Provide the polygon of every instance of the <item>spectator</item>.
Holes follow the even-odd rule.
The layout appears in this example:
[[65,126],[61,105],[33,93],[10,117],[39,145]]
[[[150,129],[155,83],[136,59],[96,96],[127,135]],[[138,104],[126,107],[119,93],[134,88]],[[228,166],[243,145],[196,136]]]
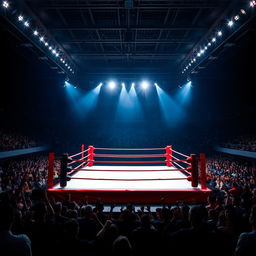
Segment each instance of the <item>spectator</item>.
[[13,235],[11,231],[11,228],[14,221],[15,212],[12,206],[8,203],[0,202],[0,211],[1,215],[0,220],[0,250],[2,255],[9,256],[30,256],[32,255],[31,250],[31,242],[30,240],[25,234]]
[[235,255],[238,256],[243,256],[252,255],[252,253],[256,251],[256,206],[255,204],[251,210],[250,219],[250,223],[252,230],[251,232],[245,232],[240,234],[236,247],[235,251]]
[[113,243],[113,255],[116,256],[131,256],[132,254],[132,248],[130,243],[127,237],[123,236],[119,236]]

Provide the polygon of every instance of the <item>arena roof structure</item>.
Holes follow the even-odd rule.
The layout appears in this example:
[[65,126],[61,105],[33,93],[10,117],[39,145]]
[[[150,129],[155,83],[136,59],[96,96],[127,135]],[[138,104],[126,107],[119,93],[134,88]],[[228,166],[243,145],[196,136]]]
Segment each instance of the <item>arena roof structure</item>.
[[220,0],[186,0],[182,1],[152,0],[31,0],[13,1],[2,1],[2,8],[5,2],[9,7],[1,9],[5,20],[24,37],[22,43],[29,41],[30,48],[39,48],[39,57],[43,60],[50,62],[50,66],[58,72],[63,73],[70,77],[77,77],[81,76],[94,77],[111,74],[127,76],[150,73],[165,77],[173,76],[183,78],[196,74],[206,67],[210,62],[216,60],[223,50],[235,45],[239,37],[255,26],[256,1]]

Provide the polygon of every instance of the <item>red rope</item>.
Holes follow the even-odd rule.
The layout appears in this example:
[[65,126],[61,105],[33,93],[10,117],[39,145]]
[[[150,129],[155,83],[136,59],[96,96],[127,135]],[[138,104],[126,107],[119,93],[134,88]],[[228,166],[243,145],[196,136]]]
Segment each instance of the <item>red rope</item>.
[[110,154],[95,154],[95,157],[103,157],[118,158],[146,158],[161,157],[165,157],[165,155],[163,154],[154,154],[138,155],[126,155]]
[[76,154],[69,156],[72,158],[81,154],[88,151],[88,149],[85,150]]
[[101,161],[95,160],[97,161],[86,161],[86,162],[101,163],[167,163],[164,161]]
[[76,170],[88,172],[96,171],[107,172],[114,172],[112,171],[121,172],[158,172],[165,171],[167,172],[184,170],[184,168],[180,168],[179,170],[179,168],[171,169],[167,170],[169,169],[159,170],[127,170],[121,169],[117,170],[115,169],[111,170],[107,170],[93,169],[89,169],[79,168],[81,169],[76,169]]
[[94,149],[101,150],[139,150],[137,151],[146,150],[165,150],[165,148],[96,148]]
[[[166,160],[152,161],[117,161],[101,160],[83,160],[77,159],[79,160],[75,160],[68,164],[70,165],[71,163],[80,162],[85,162],[102,163],[166,163]],[[174,161],[170,161],[170,163],[183,162],[189,165],[191,165],[185,161],[187,160],[176,160]]]
[[189,156],[174,150],[171,151],[174,152],[187,158],[189,157]]
[[104,179],[94,178],[83,178],[75,177],[71,177],[71,179],[75,179],[90,180],[99,180],[114,181],[152,181],[159,180],[157,181],[162,180],[184,180],[188,179],[186,177],[182,178],[175,178],[159,179],[106,179],[102,178]]

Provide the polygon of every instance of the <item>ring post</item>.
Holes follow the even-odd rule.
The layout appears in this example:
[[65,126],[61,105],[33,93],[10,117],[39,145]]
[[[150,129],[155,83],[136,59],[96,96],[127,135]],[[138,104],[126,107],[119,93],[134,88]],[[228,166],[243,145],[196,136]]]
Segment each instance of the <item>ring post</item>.
[[[84,152],[85,148],[83,143],[81,146],[81,153],[82,151],[81,157],[82,162],[84,159]],[[84,165],[83,163],[82,168]]]
[[61,160],[61,168],[59,177],[60,181],[60,187],[64,188],[65,186],[66,188],[67,182],[67,170],[68,158],[68,154],[63,154]]
[[201,185],[201,189],[205,189],[207,188],[206,183],[206,155],[203,153],[201,153],[200,156],[200,173]]
[[54,153],[50,152],[52,153],[49,153],[48,160],[48,189],[51,189],[53,186],[54,170]]
[[88,146],[88,166],[93,166],[94,156],[94,152],[95,148],[92,146]]
[[172,146],[168,145],[170,146],[166,146],[165,151],[166,149],[166,165],[169,167],[173,165],[171,163],[172,159]]
[[191,159],[191,168],[192,166],[191,173],[191,183],[192,187],[197,187],[198,185],[198,168],[197,159],[195,154],[192,154],[190,155]]

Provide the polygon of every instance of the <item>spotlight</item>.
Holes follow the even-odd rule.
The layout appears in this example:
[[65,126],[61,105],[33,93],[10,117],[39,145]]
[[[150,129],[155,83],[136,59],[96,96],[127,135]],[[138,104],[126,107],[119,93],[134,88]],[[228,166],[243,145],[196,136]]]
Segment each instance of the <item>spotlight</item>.
[[101,81],[98,85],[98,86],[102,86],[103,84]]
[[205,45],[204,50],[207,50],[209,48],[206,46]]
[[66,66],[68,66],[67,62],[65,65]]
[[56,55],[57,58],[59,55],[59,53],[54,54]]
[[197,56],[200,57],[201,55],[200,51],[199,53],[198,51]]
[[125,83],[123,82],[121,83],[122,87],[125,87]]
[[53,48],[52,52],[55,56],[56,53],[56,50],[54,49]]
[[32,33],[36,36],[38,35],[38,31],[36,30]]
[[180,84],[177,85],[179,86],[177,87],[182,88],[182,85]]
[[45,44],[46,48],[48,46],[48,42],[46,42]]
[[149,85],[148,81],[142,81],[141,85],[142,89],[146,90],[149,86]]
[[44,41],[44,37],[42,37],[44,36],[40,37],[40,41],[44,42],[42,41]]
[[28,21],[26,21],[25,23],[24,21],[24,26],[29,27],[29,25],[30,25]]
[[135,83],[133,81],[131,84],[131,87],[135,87]]
[[249,6],[253,8],[256,4],[256,1],[250,1],[249,5],[251,5]]
[[216,38],[214,38],[216,37],[212,38],[212,42],[216,42]]
[[194,58],[193,61],[196,62],[196,58]]
[[243,9],[240,10],[241,14],[246,15],[246,11]]
[[201,55],[202,54],[205,52],[202,48],[200,51]]
[[222,36],[222,31],[218,31],[217,34],[218,36]]
[[191,63],[189,63],[189,66],[191,66]]
[[159,85],[155,82],[154,85],[157,86]]
[[24,18],[21,14],[18,18],[19,21],[23,21]]
[[110,89],[114,89],[116,87],[116,83],[114,81],[110,81],[108,84],[108,85]]
[[228,21],[228,24],[226,24],[230,27],[232,27],[234,24],[233,20]]
[[70,84],[69,81],[68,83],[69,79],[66,79],[64,83],[64,87],[70,86]]
[[234,20],[238,21],[240,19],[239,15],[236,15],[234,18]]
[[63,60],[61,57],[60,59],[61,63]]
[[7,9],[9,7],[9,3],[7,1],[3,1],[2,6]]
[[52,47],[50,45],[48,49],[51,50],[52,50]]
[[208,46],[211,46],[211,43],[209,41]]

